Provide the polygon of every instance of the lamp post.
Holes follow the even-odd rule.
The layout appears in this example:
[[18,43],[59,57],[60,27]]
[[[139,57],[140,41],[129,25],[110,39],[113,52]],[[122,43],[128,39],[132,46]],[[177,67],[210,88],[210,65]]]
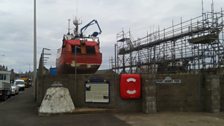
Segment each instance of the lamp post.
[[76,46],[75,47],[75,83],[76,81],[77,68],[77,59],[76,61],[77,57],[76,59],[77,53],[77,49],[82,49],[80,47]]
[[77,85],[76,87],[77,83],[77,59],[76,61],[77,57],[76,58],[77,54],[77,49],[79,48],[80,50],[80,47],[76,46],[75,47],[75,78],[74,91],[74,98],[75,96],[75,92],[77,88],[76,89]]
[[35,97],[35,102],[37,99],[37,85],[36,81],[37,71],[36,67],[37,69],[37,57],[36,59],[37,55],[36,52],[37,54],[37,47],[35,46],[37,46],[36,42],[37,44],[36,33],[36,0],[34,0],[34,44],[33,49],[34,47],[33,52],[34,50],[33,55],[33,59],[34,57],[33,62],[33,82],[35,89],[34,88],[35,92],[34,90],[35,95],[34,93]]
[[76,59],[78,46],[75,46],[75,86],[77,82],[76,80],[77,78],[77,59],[76,61],[77,57]]
[[75,85],[76,83],[76,79],[77,75],[76,77],[77,71],[77,62],[76,64],[77,60],[76,62],[77,57],[76,59],[77,53],[77,46],[75,46]]
[[47,55],[52,55],[50,53],[46,53],[45,51],[49,51],[51,50],[47,48],[43,48],[42,51],[41,55],[42,59],[42,62],[44,66],[44,62],[47,58],[48,59],[50,58],[45,56]]

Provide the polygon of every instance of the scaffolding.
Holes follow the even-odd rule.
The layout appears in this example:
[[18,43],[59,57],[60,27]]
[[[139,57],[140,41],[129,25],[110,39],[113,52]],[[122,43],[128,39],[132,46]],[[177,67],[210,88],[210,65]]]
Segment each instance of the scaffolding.
[[133,39],[130,31],[126,33],[123,31],[117,34],[117,41],[114,47],[115,51],[115,57],[111,60],[111,64],[112,69],[119,73],[162,73],[166,73],[196,71],[204,70],[213,69],[224,67],[224,38],[223,25],[224,27],[223,18],[223,10],[216,12],[213,11],[205,13],[203,12],[201,16],[196,17],[186,21],[182,21],[182,17],[179,24],[174,24],[172,21],[172,26],[167,28],[161,29],[158,26],[158,30],[148,34],[144,37],[134,40]]

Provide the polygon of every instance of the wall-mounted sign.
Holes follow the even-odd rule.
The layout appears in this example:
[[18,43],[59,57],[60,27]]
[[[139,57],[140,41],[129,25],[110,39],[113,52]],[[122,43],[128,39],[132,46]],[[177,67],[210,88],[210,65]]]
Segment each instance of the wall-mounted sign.
[[109,103],[109,83],[97,83],[89,82],[88,84],[88,81],[85,85],[85,102],[100,103]]
[[120,77],[120,94],[121,98],[126,99],[135,99],[140,98],[141,94],[141,84],[140,75],[138,74],[121,74]]
[[161,79],[155,80],[156,85],[157,84],[180,84],[183,82],[179,79],[172,79],[172,78],[168,76],[163,79]]

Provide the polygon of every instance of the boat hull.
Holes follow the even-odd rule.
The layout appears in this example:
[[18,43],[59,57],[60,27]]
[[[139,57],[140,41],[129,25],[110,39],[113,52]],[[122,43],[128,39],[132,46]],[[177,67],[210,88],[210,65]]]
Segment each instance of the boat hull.
[[77,67],[65,64],[63,64],[59,66],[58,67],[57,69],[59,74],[76,74],[74,73],[79,74],[91,74],[96,72],[100,66],[100,64],[98,65],[94,64],[94,65],[89,64],[85,64],[78,66]]
[[58,58],[56,59],[56,63],[57,73],[60,74],[91,74],[96,72],[100,66],[102,62],[102,54],[100,51],[100,43],[98,39],[96,38],[90,37],[86,38],[78,37],[79,38],[67,39],[69,38],[64,38],[63,41],[62,46],[59,50],[58,48]]
[[103,54],[99,53],[95,55],[78,55],[74,56],[73,54],[62,54],[60,58],[59,58],[56,66],[57,68],[58,74],[91,74],[96,72],[100,66],[102,62],[102,55]]

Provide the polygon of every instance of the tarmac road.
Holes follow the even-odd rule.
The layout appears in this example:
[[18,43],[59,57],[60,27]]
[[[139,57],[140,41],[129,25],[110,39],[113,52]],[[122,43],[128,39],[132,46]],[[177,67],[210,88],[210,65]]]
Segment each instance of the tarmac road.
[[21,91],[19,95],[13,96],[9,99],[3,102],[0,102],[0,126],[129,126],[128,124],[123,121],[116,118],[113,114],[107,113],[102,113],[80,114],[67,114],[48,116],[42,117],[38,116],[37,109],[37,107],[34,101],[34,99],[32,95],[32,88],[27,88],[29,89],[24,89],[26,90],[22,92]]

